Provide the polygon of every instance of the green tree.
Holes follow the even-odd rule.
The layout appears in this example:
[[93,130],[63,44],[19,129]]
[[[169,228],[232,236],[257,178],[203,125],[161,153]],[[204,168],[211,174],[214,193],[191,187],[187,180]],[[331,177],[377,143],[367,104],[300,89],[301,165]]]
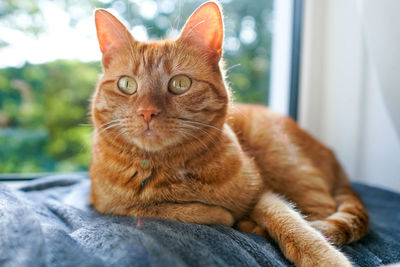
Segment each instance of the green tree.
[[84,63],[73,61],[56,61],[40,65],[26,65],[20,69],[16,68],[7,68],[0,71],[0,109],[2,113],[3,128],[8,127],[0,131],[0,172],[49,171],[74,171],[86,169],[90,161],[90,140],[91,128],[82,124],[88,124],[88,109],[89,101],[101,69],[99,62],[89,63]]

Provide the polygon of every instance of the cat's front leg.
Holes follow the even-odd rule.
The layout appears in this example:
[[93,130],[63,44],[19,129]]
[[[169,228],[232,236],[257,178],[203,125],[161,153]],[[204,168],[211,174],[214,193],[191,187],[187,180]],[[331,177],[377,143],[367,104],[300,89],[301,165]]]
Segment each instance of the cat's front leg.
[[352,266],[348,259],[339,251],[330,244],[328,242],[321,233],[314,229],[302,218],[300,214],[293,209],[290,204],[274,193],[270,192],[266,192],[260,198],[253,210],[250,217],[259,225],[263,227],[269,234],[273,238],[277,241],[281,249],[287,258],[292,261],[298,266]]
[[234,224],[234,218],[232,214],[226,209],[220,206],[203,204],[204,203],[196,202],[194,203],[161,203],[148,206],[144,208],[136,208],[128,211],[128,215],[139,216],[143,216],[164,219],[188,223],[205,224],[207,225],[212,224],[217,224],[224,225],[230,227]]

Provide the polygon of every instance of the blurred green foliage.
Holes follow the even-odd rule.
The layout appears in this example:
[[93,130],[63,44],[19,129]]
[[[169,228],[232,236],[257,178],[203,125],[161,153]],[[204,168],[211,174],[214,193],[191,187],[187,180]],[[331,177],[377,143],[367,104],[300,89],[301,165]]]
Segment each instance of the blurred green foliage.
[[3,128],[0,132],[0,172],[69,171],[85,170],[90,162],[90,155],[91,127],[83,124],[88,124],[88,110],[89,100],[101,70],[100,62],[86,63],[74,61],[59,61],[38,65],[27,64],[21,68],[8,68],[0,70],[0,124]]
[[[87,170],[90,160],[91,126],[88,117],[89,101],[102,67],[99,62],[86,62],[58,60],[38,65],[26,64],[19,68],[11,67],[0,69],[0,173],[13,172],[71,171]],[[238,1],[227,1],[223,1],[224,17],[226,31],[224,49],[224,56],[231,86],[234,91],[235,101],[267,104],[268,97],[271,35],[269,28],[272,15],[272,0]],[[131,28],[140,25],[144,26],[150,39],[158,39],[169,35],[173,29],[179,29],[194,9],[204,1],[191,0],[187,1],[173,0],[151,0],[126,2],[118,0],[96,1],[61,0],[55,2],[63,6],[70,16],[72,26],[80,20],[79,14],[87,17],[95,7],[114,8]],[[40,32],[45,30],[45,21],[41,21],[40,1],[31,1],[26,8],[23,0],[7,0],[0,5],[0,19],[4,24],[22,31],[35,34],[40,38]],[[157,4],[159,8],[154,18],[148,18],[141,8],[144,2]],[[28,16],[33,23],[24,24],[12,23],[22,16]],[[8,45],[0,40],[0,49]],[[37,25],[30,29],[28,25]]]

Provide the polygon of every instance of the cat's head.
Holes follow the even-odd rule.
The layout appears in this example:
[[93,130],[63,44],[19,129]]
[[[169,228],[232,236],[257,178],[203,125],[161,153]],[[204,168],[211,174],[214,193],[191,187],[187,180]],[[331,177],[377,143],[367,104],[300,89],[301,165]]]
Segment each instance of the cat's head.
[[217,3],[207,2],[198,8],[190,17],[176,40],[165,40],[149,42],[138,42],[119,20],[105,10],[96,10],[95,19],[98,39],[103,57],[102,61],[104,72],[99,82],[92,104],[92,118],[99,138],[104,138],[110,141],[130,144],[146,151],[157,151],[185,143],[199,143],[212,132],[222,128],[224,122],[229,101],[229,91],[225,85],[220,63],[222,53],[223,27],[222,13]]

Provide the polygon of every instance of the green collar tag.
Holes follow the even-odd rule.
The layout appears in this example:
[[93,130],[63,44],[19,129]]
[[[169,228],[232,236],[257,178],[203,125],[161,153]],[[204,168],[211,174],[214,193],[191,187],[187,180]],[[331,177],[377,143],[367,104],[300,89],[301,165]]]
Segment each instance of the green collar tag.
[[143,169],[148,169],[150,166],[150,161],[146,159],[142,160],[140,163],[140,167]]

